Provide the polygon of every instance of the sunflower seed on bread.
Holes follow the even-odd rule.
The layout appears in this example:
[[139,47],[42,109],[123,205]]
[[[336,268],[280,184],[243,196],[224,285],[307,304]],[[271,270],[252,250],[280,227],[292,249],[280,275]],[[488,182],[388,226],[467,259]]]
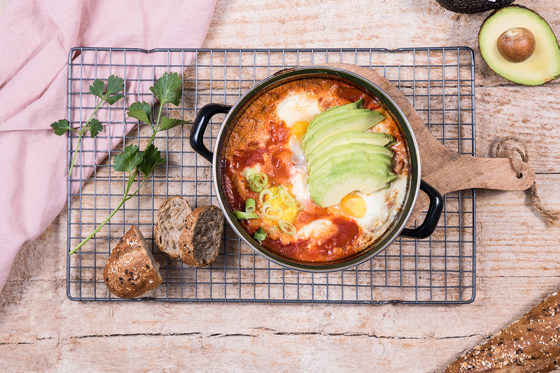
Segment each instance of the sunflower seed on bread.
[[133,298],[138,297],[155,288],[163,281],[159,271],[159,266],[154,259],[150,250],[142,234],[136,226],[132,226],[116,245],[111,254],[104,268],[103,274],[105,283],[111,293],[122,298]]
[[546,373],[558,368],[560,361],[560,293],[555,292],[517,321],[493,336],[483,344],[476,347],[459,358],[446,369],[444,373],[472,373],[476,372],[509,373]]
[[184,229],[184,222],[186,218],[191,212],[192,210],[186,199],[179,196],[175,196],[167,199],[161,206],[158,211],[157,218],[157,223],[154,232],[155,241],[161,251],[173,258],[180,258],[179,241],[180,234]]
[[211,205],[197,208],[190,213],[185,220],[185,229],[181,232],[179,241],[180,257],[183,262],[189,265],[197,267],[204,267],[214,262],[219,255],[224,226],[224,217],[220,208]]

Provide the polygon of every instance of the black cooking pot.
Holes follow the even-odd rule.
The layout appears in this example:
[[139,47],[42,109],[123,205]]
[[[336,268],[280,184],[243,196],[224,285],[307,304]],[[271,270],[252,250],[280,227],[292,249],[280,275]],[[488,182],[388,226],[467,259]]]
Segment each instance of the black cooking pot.
[[[337,68],[316,66],[283,70],[261,81],[247,92],[232,106],[217,104],[209,104],[200,109],[192,127],[190,139],[191,148],[212,163],[214,184],[219,203],[228,222],[238,236],[257,252],[272,261],[292,269],[316,272],[342,270],[365,261],[380,253],[399,236],[421,239],[429,237],[437,226],[443,207],[443,199],[440,193],[421,179],[421,167],[418,147],[409,122],[400,109],[389,96],[376,85],[362,77],[351,72]],[[353,256],[333,262],[304,262],[284,257],[260,244],[249,235],[233,215],[233,210],[229,208],[223,188],[221,166],[222,153],[239,116],[261,95],[274,88],[291,81],[310,78],[326,78],[342,81],[359,87],[377,97],[394,117],[395,121],[400,127],[409,152],[410,174],[402,210],[386,233],[369,246]],[[412,212],[420,189],[429,196],[430,205],[424,221],[419,228],[412,229],[404,228]],[[211,118],[218,113],[227,114],[220,129],[213,153],[203,143],[204,132]]]

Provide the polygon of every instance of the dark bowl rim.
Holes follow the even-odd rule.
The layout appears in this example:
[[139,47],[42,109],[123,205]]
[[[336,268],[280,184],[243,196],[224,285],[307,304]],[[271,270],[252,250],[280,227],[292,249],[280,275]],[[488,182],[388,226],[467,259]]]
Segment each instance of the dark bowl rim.
[[[225,117],[222,123],[216,139],[213,151],[212,171],[217,199],[228,223],[239,237],[257,253],[280,266],[293,270],[314,273],[325,273],[345,270],[356,266],[370,259],[384,251],[401,233],[409,219],[419,194],[421,169],[420,155],[417,142],[410,124],[408,120],[400,108],[388,94],[378,86],[364,77],[350,71],[336,67],[316,65],[312,66],[291,68],[282,70],[273,74],[257,83],[237,100]],[[400,218],[395,221],[397,227],[383,237],[382,244],[374,248],[367,248],[349,259],[343,259],[335,262],[321,263],[295,261],[280,255],[257,243],[237,221],[224,200],[221,181],[220,152],[224,139],[225,132],[231,119],[237,115],[237,110],[262,89],[278,80],[292,76],[292,75],[316,74],[333,75],[345,79],[352,77],[351,81],[370,92],[372,91],[362,84],[370,85],[381,94],[373,93],[386,104],[388,102],[392,108],[388,108],[390,113],[397,119],[406,139],[411,161],[411,169],[410,186]],[[412,166],[412,161],[415,157],[416,164]],[[406,130],[401,127],[404,122]],[[378,245],[379,241],[370,245]],[[414,151],[412,155],[411,143]]]

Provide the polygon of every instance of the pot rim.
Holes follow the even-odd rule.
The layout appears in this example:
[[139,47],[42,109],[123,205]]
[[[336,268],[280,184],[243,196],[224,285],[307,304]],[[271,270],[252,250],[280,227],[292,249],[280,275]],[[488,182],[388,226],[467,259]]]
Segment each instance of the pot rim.
[[[377,85],[366,78],[347,70],[336,67],[317,65],[292,68],[279,71],[260,81],[240,97],[225,116],[215,141],[213,152],[212,167],[213,184],[219,204],[228,223],[239,237],[256,252],[271,261],[281,266],[294,270],[315,273],[325,273],[339,271],[354,267],[372,258],[385,250],[400,235],[411,215],[419,194],[421,175],[421,163],[418,145],[409,121],[400,108],[388,94]],[[369,88],[353,80],[365,82],[375,88],[380,94],[373,94],[380,99],[390,103],[389,111],[397,120],[399,126],[404,133],[411,162],[411,173],[408,183],[409,189],[402,208],[403,214],[394,222],[398,227],[387,233],[378,240],[352,257],[333,262],[300,262],[284,257],[257,243],[237,221],[223,197],[223,192],[217,186],[221,186],[220,147],[224,141],[223,137],[231,119],[237,115],[237,109],[246,102],[246,100],[276,80],[283,77],[288,78],[294,75],[317,74],[321,73],[346,78],[342,74],[355,78],[351,81],[370,92]],[[413,172],[412,160],[413,156],[411,148],[413,148],[416,161],[416,172]],[[404,123],[407,130],[403,130],[402,123]],[[383,243],[377,247],[380,242]]]

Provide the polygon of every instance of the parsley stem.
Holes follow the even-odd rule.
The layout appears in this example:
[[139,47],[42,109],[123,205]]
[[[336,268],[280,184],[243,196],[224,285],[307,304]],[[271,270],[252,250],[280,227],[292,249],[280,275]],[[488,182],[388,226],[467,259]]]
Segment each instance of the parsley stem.
[[82,138],[83,133],[79,133],[78,138],[78,142],[75,150],[74,153],[72,161],[68,175],[68,177],[70,177],[72,173],[75,162],[78,154],[78,150],[79,150]]
[[99,102],[87,121],[85,125],[86,126],[83,126],[81,131],[78,132],[77,130],[71,128],[71,130],[77,133],[78,133],[78,141],[75,151],[74,149],[74,153],[69,171],[68,176],[69,178],[72,174],[73,168],[77,157],[83,135],[87,130],[91,121],[94,117],[99,108],[104,101],[103,97]]
[[[129,179],[125,191],[123,198],[119,204],[101,224],[87,237],[81,242],[73,249],[68,253],[71,255],[81,248],[86,243],[102,229],[109,221],[120,209],[124,204],[127,201],[134,197],[140,190],[144,184],[147,179],[149,175],[145,175],[140,185],[135,192],[129,195],[129,192],[135,179],[139,172],[137,168],[132,175],[129,175]],[[157,131],[154,130],[150,139],[147,146],[151,145],[156,136]],[[82,132],[79,137],[77,149],[78,148],[81,140]],[[158,124],[159,122],[159,116],[158,118]],[[161,108],[160,113],[161,115]]]
[[138,193],[139,190],[145,182],[146,176],[143,180],[140,186],[133,194],[129,196],[128,194],[132,185],[134,180],[138,173],[137,169],[135,172],[129,179],[123,198],[119,204],[101,224],[87,237],[81,242],[73,249],[68,253],[71,255],[81,248],[84,245],[104,227],[109,221],[120,209],[124,204],[124,203]]

